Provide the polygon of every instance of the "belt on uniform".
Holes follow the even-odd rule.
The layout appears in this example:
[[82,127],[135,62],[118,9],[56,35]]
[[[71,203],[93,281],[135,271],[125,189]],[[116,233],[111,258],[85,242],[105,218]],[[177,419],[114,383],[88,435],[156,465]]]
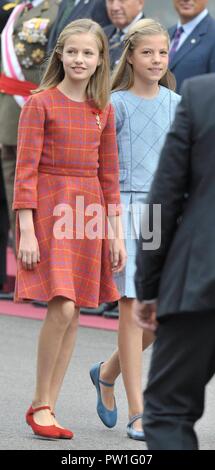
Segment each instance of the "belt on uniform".
[[65,176],[69,176],[88,177],[97,177],[98,175],[97,169],[88,170],[71,168],[61,168],[43,165],[39,165],[38,170],[39,172],[43,173],[59,175]]
[[24,96],[28,96],[30,95],[32,90],[36,89],[39,86],[35,84],[35,83],[27,81],[22,81],[14,78],[8,77],[4,74],[0,74],[0,92],[6,94],[11,95]]

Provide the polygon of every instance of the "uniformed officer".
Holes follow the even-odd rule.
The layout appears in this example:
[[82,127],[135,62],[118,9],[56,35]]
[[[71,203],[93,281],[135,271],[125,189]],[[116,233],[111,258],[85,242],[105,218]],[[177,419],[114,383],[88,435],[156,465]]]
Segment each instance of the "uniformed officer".
[[[0,222],[1,220],[0,227],[0,299],[11,299],[11,294],[5,290],[7,289],[6,282],[7,277],[6,268],[6,258],[8,238],[9,226],[9,221],[7,203],[2,169],[1,158],[1,147],[0,149]],[[13,9],[16,5],[16,3],[5,1],[0,0],[0,34],[3,29]],[[1,58],[1,47],[0,49],[0,60]]]
[[[11,14],[9,19],[4,28],[1,35],[2,57],[2,72],[0,76],[0,142],[2,145],[2,165],[9,211],[10,223],[12,230],[15,244],[15,215],[12,210],[13,190],[16,162],[16,154],[18,122],[21,108],[33,88],[39,83],[41,76],[41,65],[45,59],[49,33],[57,15],[60,0],[33,0],[31,1],[25,1],[15,2],[16,5]],[[10,21],[10,29],[8,27]]]

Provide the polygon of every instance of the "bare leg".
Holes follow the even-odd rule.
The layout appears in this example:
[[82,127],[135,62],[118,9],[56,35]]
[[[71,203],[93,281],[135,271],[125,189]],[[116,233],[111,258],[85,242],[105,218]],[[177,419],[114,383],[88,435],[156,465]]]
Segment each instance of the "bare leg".
[[[120,374],[121,373],[118,350],[116,350],[107,361],[104,362],[101,367],[100,372],[100,378],[105,382],[114,384],[117,378]],[[107,387],[100,384],[100,388],[101,392],[102,400],[106,407],[106,408],[111,410],[113,409],[115,404],[114,401],[114,387]]]
[[[144,332],[137,326],[132,314],[133,299],[122,298],[119,303],[120,316],[119,323],[119,338],[118,342],[119,346],[119,350],[114,352],[110,358],[103,365],[101,369],[101,378],[108,382],[114,381],[122,370],[123,379],[128,400],[129,416],[130,417],[143,412],[142,389],[142,350],[146,349],[152,342],[155,337],[150,333]],[[102,399],[107,408],[111,409],[113,406],[113,389],[109,389],[108,387],[101,386]],[[141,420],[134,422],[134,428],[138,430],[142,430],[142,425]]]
[[[40,334],[38,346],[37,367],[37,375],[35,396],[32,405],[35,407],[46,404],[50,405],[50,392],[54,371],[58,361],[63,339],[68,328],[73,322],[75,309],[74,302],[63,297],[54,297],[48,304],[48,308],[47,315],[42,327]],[[54,423],[53,418],[48,410],[42,410],[34,414],[34,419],[37,424],[44,425],[50,425]]]
[[[133,299],[121,299],[119,306],[120,312],[118,341],[120,365],[128,402],[129,418],[143,412],[142,385],[142,331],[136,324],[133,318],[132,305],[133,307]],[[135,421],[136,429],[142,424]]]
[[[74,316],[72,323],[68,327],[64,335],[61,346],[59,354],[56,362],[51,381],[50,392],[50,399],[49,403],[52,411],[54,411],[55,407],[66,372],[68,368],[75,344],[77,333],[80,309],[75,308]],[[58,422],[54,418],[55,424],[59,427],[61,427]]]

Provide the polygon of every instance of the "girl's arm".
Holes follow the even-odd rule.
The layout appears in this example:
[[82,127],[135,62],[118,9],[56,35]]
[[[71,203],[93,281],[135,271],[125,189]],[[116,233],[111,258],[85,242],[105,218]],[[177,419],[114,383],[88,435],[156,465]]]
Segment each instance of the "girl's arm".
[[124,240],[123,228],[122,223],[121,216],[119,215],[112,215],[114,216],[109,216],[108,219],[110,226],[110,228],[112,235],[113,238],[117,238],[121,240]]
[[43,148],[45,117],[45,111],[38,94],[28,99],[22,110],[19,122],[18,135],[17,158],[15,179],[14,188],[14,192],[13,209],[37,209],[37,191],[38,169],[39,164]]
[[18,253],[18,258],[22,263],[24,268],[28,270],[34,269],[40,260],[40,255],[38,243],[35,234],[33,219],[33,210],[29,209],[18,210],[20,233],[20,241]]
[[98,176],[101,186],[105,202],[106,212],[108,216],[113,216],[121,214],[120,196],[119,179],[119,167],[118,152],[116,134],[115,119],[113,106],[109,104],[109,111],[105,127],[101,135],[99,153],[99,163]]
[[24,269],[33,269],[39,260],[39,249],[34,229],[33,216],[33,209],[37,209],[37,191],[38,169],[43,147],[44,134],[45,112],[43,106],[40,104],[40,100],[36,94],[35,96],[30,97],[23,109],[20,117],[18,133],[18,138],[17,159],[15,180],[14,187],[14,192],[13,209],[18,210],[20,233],[20,244],[18,248],[18,259],[21,259]]
[[108,232],[110,247],[110,257],[113,271],[120,271],[124,268],[126,261],[126,255],[121,218],[120,215],[122,211],[120,201],[119,172],[119,166],[116,133],[114,110],[112,104],[109,107],[109,113],[106,125],[102,133],[101,138],[99,157],[99,166],[98,175],[103,193],[109,222],[109,228]]
[[123,230],[121,217],[119,214],[114,216],[109,216],[108,218],[109,224],[109,228],[108,232],[109,236],[110,254],[110,259],[112,267],[112,272],[121,272],[124,268],[126,264],[127,258],[126,250],[125,248]]

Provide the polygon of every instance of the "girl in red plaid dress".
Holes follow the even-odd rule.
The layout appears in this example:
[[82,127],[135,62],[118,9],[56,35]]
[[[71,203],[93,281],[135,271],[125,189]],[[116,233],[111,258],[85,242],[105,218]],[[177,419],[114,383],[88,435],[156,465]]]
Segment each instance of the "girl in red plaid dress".
[[48,311],[41,330],[38,347],[37,378],[34,400],[26,415],[27,422],[38,435],[56,438],[72,438],[73,433],[59,425],[54,415],[54,410],[64,376],[74,348],[80,306],[97,307],[99,303],[116,301],[120,297],[112,277],[113,273],[123,269],[126,257],[122,234],[120,214],[120,198],[118,176],[118,159],[113,107],[109,102],[109,63],[107,42],[104,33],[97,23],[87,19],[71,22],[62,32],[51,56],[40,87],[23,108],[19,125],[18,151],[13,209],[17,211],[17,230],[18,264],[15,295],[15,300],[38,299],[48,302]]

